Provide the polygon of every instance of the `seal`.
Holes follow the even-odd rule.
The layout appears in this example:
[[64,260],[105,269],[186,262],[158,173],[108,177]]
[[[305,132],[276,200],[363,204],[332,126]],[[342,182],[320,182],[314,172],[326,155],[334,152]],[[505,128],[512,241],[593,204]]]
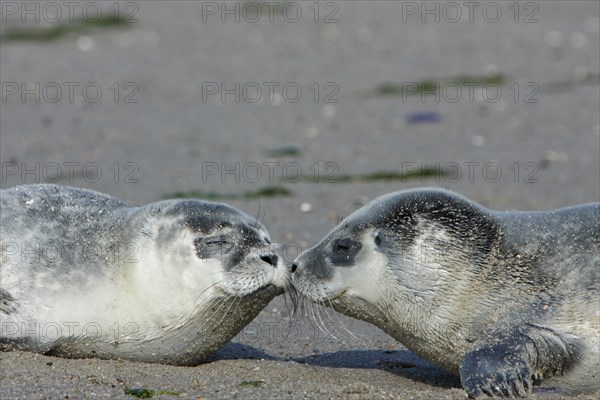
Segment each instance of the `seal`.
[[106,195],[89,190],[53,185],[26,185],[1,191],[0,341],[4,348],[32,351],[61,357],[118,359],[179,365],[197,365],[233,338],[277,295],[283,292],[289,273],[272,249],[268,232],[263,225],[248,215],[226,204],[194,200],[170,200],[134,207]]
[[486,209],[464,197],[442,189],[423,189],[392,193],[379,198],[347,217],[315,246],[301,253],[291,265],[292,284],[300,294],[352,317],[374,324],[398,340],[416,354],[460,377],[463,387],[471,397],[523,397],[531,394],[533,385],[542,385],[567,393],[596,392],[600,388],[600,204],[596,203],[540,212],[499,212]]

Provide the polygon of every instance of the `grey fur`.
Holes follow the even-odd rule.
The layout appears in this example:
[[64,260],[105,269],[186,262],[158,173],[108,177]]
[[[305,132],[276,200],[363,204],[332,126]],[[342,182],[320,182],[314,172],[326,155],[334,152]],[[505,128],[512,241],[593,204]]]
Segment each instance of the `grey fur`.
[[[600,204],[596,203],[542,212],[499,212],[488,210],[459,195],[443,190],[426,189],[392,193],[377,199],[348,217],[315,246],[301,254],[294,263],[292,283],[300,293],[353,317],[375,324],[422,357],[460,376],[466,391],[473,397],[497,396],[516,397],[530,394],[532,383],[555,387],[570,393],[597,391],[600,387]],[[376,252],[385,259],[385,266],[377,300],[368,301],[353,293],[353,288],[335,287],[337,276],[358,275]],[[361,242],[362,250],[352,256],[352,265],[336,262],[336,242],[346,238]],[[366,287],[368,278],[366,274],[363,280],[356,280]]]
[[15,300],[12,296],[11,294],[0,288],[0,312],[6,314],[6,315],[10,314],[16,310],[16,305]]
[[[266,229],[255,219],[228,205],[194,200],[169,200],[138,207],[133,207],[106,195],[87,190],[53,185],[29,185],[1,191],[0,341],[7,347],[75,358],[86,357],[115,358],[182,365],[196,365],[226,343],[256,316],[283,289],[272,285],[269,271],[281,267],[272,251]],[[196,268],[208,268],[206,262],[213,260],[221,264],[225,278],[209,290],[210,296],[197,305],[177,299],[184,290],[158,280],[150,281],[151,288],[140,291],[146,295],[136,296],[137,285],[151,267],[143,263],[154,259],[167,282],[173,273],[175,283],[180,284],[178,273],[182,270],[204,279]],[[128,311],[124,307],[144,310],[137,319],[119,320],[119,316]],[[75,315],[84,315],[87,320],[68,320],[71,306]],[[95,308],[98,298],[113,308],[109,310]],[[164,311],[156,314],[156,308],[143,308],[154,300]],[[64,309],[47,309],[51,304],[65,304]],[[168,260],[177,260],[181,265],[170,265]],[[181,243],[183,237],[190,237],[189,243]],[[113,313],[115,324],[109,324]],[[95,293],[105,287],[107,292]],[[196,301],[203,295],[198,291]],[[208,254],[206,261],[200,254]]]

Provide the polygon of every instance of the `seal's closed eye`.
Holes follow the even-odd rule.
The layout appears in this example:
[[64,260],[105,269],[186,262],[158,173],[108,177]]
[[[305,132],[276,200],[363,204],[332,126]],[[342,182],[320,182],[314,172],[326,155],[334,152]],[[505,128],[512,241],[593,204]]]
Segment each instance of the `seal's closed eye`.
[[221,246],[230,243],[225,237],[220,236],[216,238],[213,238],[204,242],[206,245],[213,246]]
[[197,256],[201,259],[204,260],[211,258],[220,258],[233,250],[236,246],[233,240],[223,235],[215,235],[217,236],[201,237],[203,236],[198,237],[194,240],[194,244]]
[[362,246],[360,242],[352,240],[351,238],[345,238],[341,239],[337,239],[334,243],[334,249],[340,252],[345,252],[353,250],[359,250]]
[[354,259],[362,247],[361,243],[350,238],[343,238],[341,239],[337,239],[333,242],[333,246],[332,253],[330,257],[331,261],[336,265],[345,266],[349,266],[354,263]]

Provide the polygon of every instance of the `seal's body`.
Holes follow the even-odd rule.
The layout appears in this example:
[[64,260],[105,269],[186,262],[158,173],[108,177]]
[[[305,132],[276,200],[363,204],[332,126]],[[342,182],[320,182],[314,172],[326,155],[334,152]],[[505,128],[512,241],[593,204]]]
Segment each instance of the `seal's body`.
[[543,212],[497,212],[488,210],[460,196],[444,190],[429,189],[393,193],[377,199],[348,217],[315,246],[301,254],[292,265],[292,283],[301,294],[350,316],[370,322],[384,330],[420,356],[460,376],[465,390],[473,397],[490,396],[515,397],[529,395],[533,384],[555,387],[570,393],[591,392],[600,389],[600,205],[596,203]]
[[238,210],[224,204],[193,200],[168,200],[135,208],[108,196],[88,190],[50,185],[30,185],[1,190],[0,343],[7,347],[73,358],[98,357],[193,366],[202,361],[232,338],[260,312],[282,289],[287,279],[285,269],[271,249],[267,231],[259,222]]

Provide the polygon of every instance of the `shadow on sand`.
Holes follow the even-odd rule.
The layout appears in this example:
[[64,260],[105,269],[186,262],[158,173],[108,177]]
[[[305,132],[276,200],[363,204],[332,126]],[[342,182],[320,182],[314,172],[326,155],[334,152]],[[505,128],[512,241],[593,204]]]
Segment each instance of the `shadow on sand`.
[[209,362],[230,359],[262,359],[276,361],[293,361],[301,364],[331,368],[376,369],[384,370],[417,382],[444,388],[462,388],[459,378],[428,362],[421,359],[414,354],[407,350],[395,350],[391,351],[381,350],[353,350],[316,354],[304,357],[295,357],[285,358],[275,357],[255,347],[235,342],[230,342],[206,361]]

